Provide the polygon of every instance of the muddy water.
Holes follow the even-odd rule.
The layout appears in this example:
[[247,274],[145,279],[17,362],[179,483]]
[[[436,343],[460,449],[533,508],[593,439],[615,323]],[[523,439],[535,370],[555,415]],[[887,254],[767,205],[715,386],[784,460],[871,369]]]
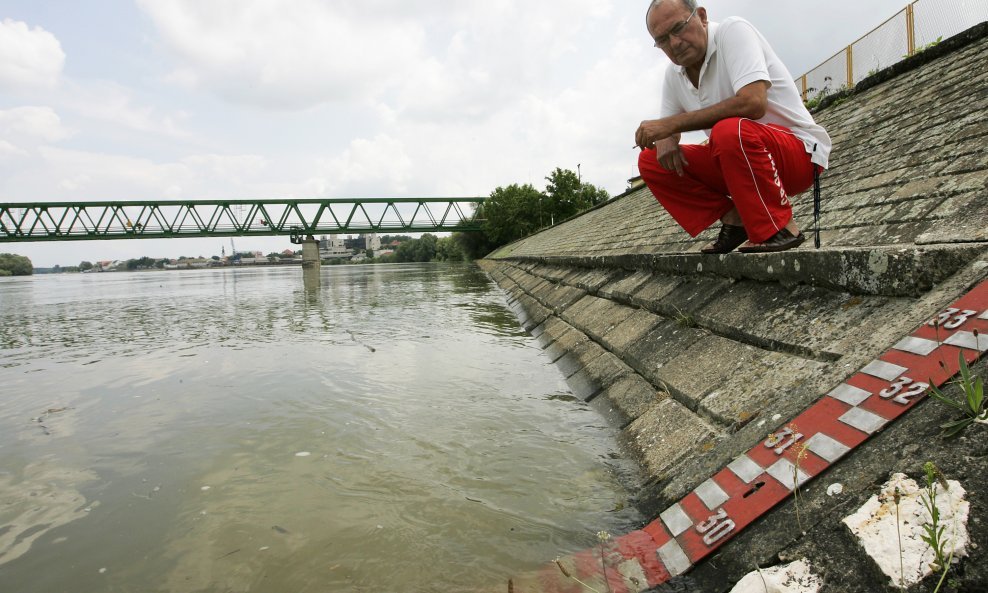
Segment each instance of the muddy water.
[[626,503],[636,476],[617,454],[613,428],[569,394],[558,373],[516,323],[493,284],[475,267],[430,265],[323,267],[321,290],[304,290],[299,269],[252,269],[44,276],[0,279],[0,592],[264,591],[428,591],[505,590],[507,576],[538,567],[562,552],[592,546],[598,530],[623,531],[640,519]]

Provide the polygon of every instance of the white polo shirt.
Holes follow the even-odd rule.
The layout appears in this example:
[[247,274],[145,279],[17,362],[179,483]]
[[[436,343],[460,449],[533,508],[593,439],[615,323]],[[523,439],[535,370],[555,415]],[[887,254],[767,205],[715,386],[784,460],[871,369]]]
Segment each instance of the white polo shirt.
[[[768,103],[766,113],[758,122],[783,126],[790,129],[803,143],[813,162],[827,168],[832,142],[826,131],[816,123],[803,103],[791,74],[764,38],[751,23],[739,17],[730,17],[719,23],[709,22],[707,52],[701,69],[698,87],[694,87],[683,66],[673,66],[666,71],[662,96],[660,117],[667,117],[681,113],[699,110],[735,96],[741,88],[753,82],[763,80],[770,83],[767,95]],[[705,133],[711,135],[708,128]]]

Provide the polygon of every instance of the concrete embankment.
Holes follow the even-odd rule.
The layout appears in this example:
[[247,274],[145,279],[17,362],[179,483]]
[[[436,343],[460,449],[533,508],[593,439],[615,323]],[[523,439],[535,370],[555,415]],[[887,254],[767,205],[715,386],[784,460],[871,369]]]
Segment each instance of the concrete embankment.
[[[646,187],[635,188],[590,211],[492,253],[481,265],[507,293],[509,305],[559,368],[575,394],[591,402],[621,428],[622,440],[648,477],[638,504],[653,518],[772,433],[988,276],[988,68],[988,25],[983,24],[868,79],[815,114],[835,139],[832,166],[823,178],[822,249],[805,246],[782,254],[708,256],[698,253],[717,229],[692,239],[665,214]],[[924,460],[932,460],[951,478],[958,478],[971,495],[971,539],[981,543],[954,573],[956,590],[988,591],[988,522],[988,429],[978,424],[956,442],[940,439],[939,424],[952,417],[949,410],[929,400],[855,450],[804,489],[801,504],[783,503],[685,576],[688,591],[728,591],[747,571],[806,556],[830,591],[883,591],[890,585],[840,520],[862,504],[895,470],[918,478]],[[805,194],[794,200],[796,220],[806,229],[812,224],[812,196]],[[828,483],[844,485],[840,495],[826,495]],[[974,367],[985,375],[984,359]]]

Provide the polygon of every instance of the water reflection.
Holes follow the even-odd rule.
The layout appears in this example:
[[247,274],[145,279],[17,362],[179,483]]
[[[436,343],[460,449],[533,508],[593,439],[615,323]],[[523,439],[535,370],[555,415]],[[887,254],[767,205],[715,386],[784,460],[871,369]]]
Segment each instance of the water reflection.
[[[620,479],[634,480],[633,470],[616,459],[612,429],[584,404],[567,396],[564,382],[519,328],[486,275],[469,266],[324,266],[318,290],[307,287],[297,270],[261,269],[44,277],[0,284],[0,385],[0,497],[11,502],[0,508],[0,591],[77,591],[461,591],[499,585],[507,576],[536,567],[563,551],[591,546],[596,530],[621,531],[638,521]],[[41,515],[31,502],[46,499]]]

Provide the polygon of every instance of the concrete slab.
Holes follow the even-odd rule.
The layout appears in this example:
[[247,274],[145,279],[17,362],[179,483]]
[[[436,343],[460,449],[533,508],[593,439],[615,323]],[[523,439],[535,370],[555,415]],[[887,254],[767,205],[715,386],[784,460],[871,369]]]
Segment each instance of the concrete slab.
[[551,316],[540,326],[542,330],[540,334],[536,338],[537,343],[544,349],[548,348],[561,335],[571,327],[556,316]]
[[559,312],[558,316],[572,325],[572,319],[581,319],[586,311],[591,309],[594,305],[603,300],[591,295],[587,294],[566,309]]
[[639,341],[666,319],[651,312],[638,309],[610,330],[600,336],[599,342],[612,352],[625,352],[630,345]]
[[582,310],[578,316],[570,317],[568,311],[563,313],[563,318],[599,343],[603,335],[609,332],[633,314],[636,309],[613,302],[607,299],[592,297],[586,299],[594,299]]
[[602,392],[594,401],[601,407],[606,407],[612,421],[619,426],[624,426],[636,419],[667,397],[667,393],[657,390],[653,385],[636,374],[632,374],[620,378]]
[[827,368],[828,364],[776,352],[767,352],[762,355],[754,354],[750,360],[745,360],[734,372],[720,380],[699,404],[704,413],[724,424],[736,426],[743,425],[758,416],[776,399],[784,398],[799,406],[807,406],[818,398],[821,390],[829,386],[829,382],[823,384],[814,380]]
[[589,340],[586,336],[577,330],[566,324],[565,327],[561,326],[554,327],[553,331],[561,331],[557,338],[544,350],[545,354],[553,363],[568,353],[573,351],[578,345]]
[[686,315],[694,313],[719,295],[733,284],[733,280],[720,277],[703,275],[705,276],[690,276],[687,281],[680,284],[661,299],[643,303],[645,308],[674,319]]
[[556,361],[556,364],[563,376],[567,378],[579,372],[607,351],[581,333],[576,330],[573,331],[582,336],[583,340],[577,340],[573,347],[566,349],[566,354]]
[[566,310],[581,299],[587,295],[586,291],[578,288],[559,284],[555,284],[552,288],[545,291],[538,295],[538,296],[546,306],[551,308],[557,315]]
[[649,308],[649,303],[658,302],[667,297],[673,290],[686,281],[684,278],[663,274],[655,274],[648,271],[649,279],[641,285],[637,290],[630,294],[628,301],[629,303],[642,308]]
[[675,395],[683,398],[692,409],[696,409],[707,395],[714,391],[722,391],[729,378],[740,373],[748,366],[760,363],[760,359],[768,355],[765,351],[717,336],[707,335],[676,356],[658,371],[659,380]]
[[697,318],[723,336],[751,343],[762,347],[791,352],[822,360],[834,360],[845,352],[832,350],[836,336],[842,336],[860,327],[861,322],[873,312],[875,308],[887,302],[887,298],[850,295],[810,286],[787,287],[777,284],[767,284],[750,281],[741,281],[733,285],[713,301],[697,312]]
[[707,334],[702,331],[666,320],[658,325],[641,339],[628,347],[621,355],[622,360],[656,387],[662,387],[661,371],[664,365]]
[[631,295],[643,287],[643,285],[652,279],[652,273],[645,271],[635,271],[598,289],[598,296],[623,302],[630,302]]
[[623,431],[621,438],[626,447],[635,455],[646,470],[647,474],[660,480],[676,467],[679,462],[714,443],[718,433],[712,426],[678,402],[668,397],[650,408]]
[[597,290],[608,284],[617,276],[621,276],[624,271],[607,268],[598,268],[588,269],[585,273],[568,279],[567,283],[591,293],[596,293]]
[[552,313],[552,311],[527,294],[519,295],[518,300],[525,312],[527,318],[521,320],[521,325],[526,331],[530,331],[535,327],[544,322]]
[[588,386],[592,386],[592,392],[585,395],[576,394],[586,401],[591,399],[623,378],[633,374],[633,371],[618,358],[609,352],[605,351],[595,358],[580,371],[567,380],[582,381]]

